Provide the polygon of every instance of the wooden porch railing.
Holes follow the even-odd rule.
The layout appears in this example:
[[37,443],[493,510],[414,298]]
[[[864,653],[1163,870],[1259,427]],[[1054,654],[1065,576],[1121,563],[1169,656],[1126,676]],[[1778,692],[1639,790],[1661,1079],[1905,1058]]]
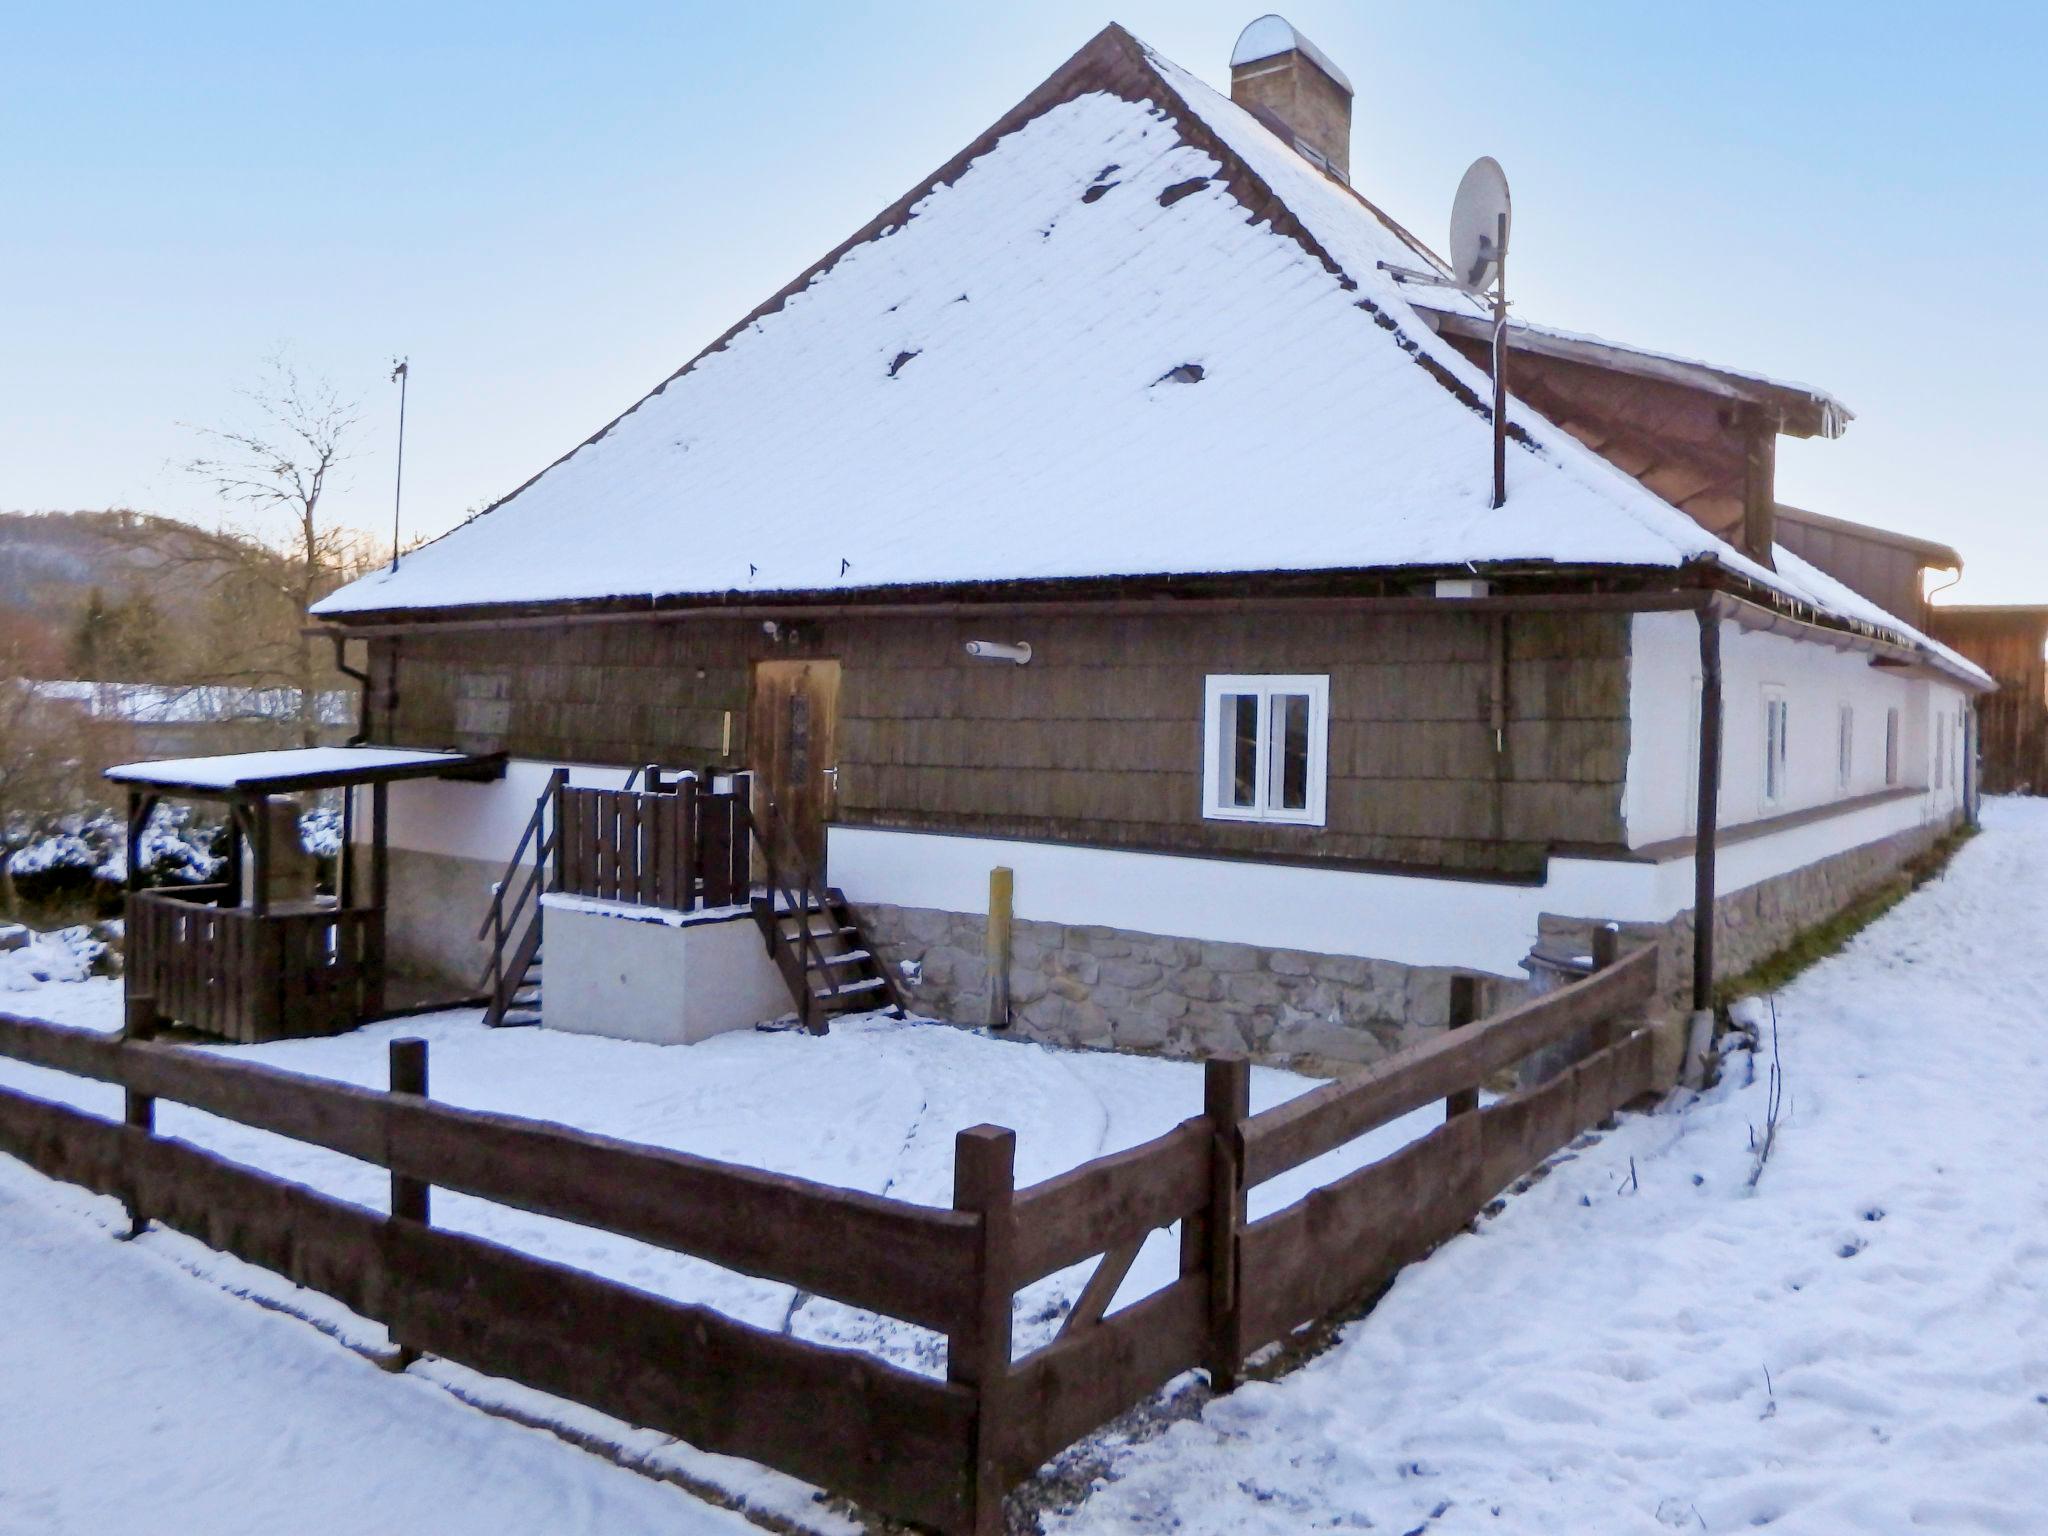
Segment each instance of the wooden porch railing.
[[644,788],[590,789],[559,785],[554,792],[557,853],[555,890],[616,902],[688,911],[746,904],[751,888],[752,851],[745,811],[751,776],[732,774],[730,790],[721,793],[706,787],[713,775],[684,772],[670,778],[649,768]]
[[159,1016],[241,1043],[343,1031],[383,1009],[382,910],[372,907],[298,906],[261,912],[224,903],[232,894],[225,884],[132,892],[126,906],[126,976],[129,995],[152,998]]

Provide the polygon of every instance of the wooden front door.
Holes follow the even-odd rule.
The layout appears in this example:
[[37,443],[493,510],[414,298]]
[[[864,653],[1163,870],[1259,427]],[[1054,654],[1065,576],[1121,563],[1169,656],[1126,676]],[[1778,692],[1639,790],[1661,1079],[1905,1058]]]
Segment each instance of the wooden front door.
[[811,870],[823,870],[826,824],[834,813],[836,794],[836,706],[841,664],[834,659],[760,661],[755,664],[749,718],[749,764],[756,776],[755,803],[780,858],[794,853]]

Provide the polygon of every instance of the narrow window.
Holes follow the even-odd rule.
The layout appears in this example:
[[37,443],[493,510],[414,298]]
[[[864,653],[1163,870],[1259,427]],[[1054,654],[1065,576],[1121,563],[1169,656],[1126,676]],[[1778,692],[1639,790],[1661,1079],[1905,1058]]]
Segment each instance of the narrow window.
[[1789,722],[1789,704],[1781,691],[1766,691],[1764,703],[1764,804],[1773,806],[1781,803],[1785,795],[1787,779],[1787,742]]
[[1217,676],[1206,680],[1204,815],[1212,819],[1285,822],[1307,825],[1323,824],[1326,780],[1328,678],[1319,676]]
[[1838,758],[1837,787],[1839,792],[1846,793],[1851,787],[1854,769],[1854,710],[1852,705],[1844,704],[1839,707],[1838,724]]
[[1888,788],[1899,784],[1900,760],[1900,711],[1896,706],[1887,710],[1885,748],[1885,783]]

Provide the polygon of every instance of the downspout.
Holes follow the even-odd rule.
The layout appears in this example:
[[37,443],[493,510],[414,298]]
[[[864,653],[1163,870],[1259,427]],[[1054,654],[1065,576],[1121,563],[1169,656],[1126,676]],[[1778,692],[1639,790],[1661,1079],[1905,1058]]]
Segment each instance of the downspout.
[[342,632],[330,630],[326,632],[333,643],[336,670],[359,683],[357,721],[357,731],[344,743],[349,746],[361,746],[368,740],[371,678],[367,672],[352,668],[346,664],[345,655],[346,636]]
[[1712,1009],[1715,957],[1716,846],[1723,729],[1723,710],[1719,604],[1709,599],[1698,611],[1701,675],[1698,786],[1694,858],[1695,870],[1692,1009],[1685,1065],[1685,1081],[1697,1088],[1704,1080],[1706,1056],[1711,1045],[1714,1017]]

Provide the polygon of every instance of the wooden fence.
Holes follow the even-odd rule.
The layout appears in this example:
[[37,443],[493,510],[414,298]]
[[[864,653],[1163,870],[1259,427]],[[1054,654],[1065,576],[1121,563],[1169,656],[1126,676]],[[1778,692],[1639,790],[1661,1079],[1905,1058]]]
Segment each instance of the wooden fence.
[[126,907],[128,990],[154,998],[164,1014],[197,1029],[243,1043],[344,1031],[382,1008],[384,916],[381,908],[319,904],[277,907],[261,912],[234,904],[234,893],[223,884],[130,892]]
[[[1552,995],[1447,1034],[1257,1116],[1248,1115],[1249,1063],[1237,1056],[1207,1063],[1205,1111],[1156,1139],[1019,1191],[1014,1186],[1014,1133],[985,1125],[958,1134],[953,1208],[930,1208],[428,1099],[423,1045],[393,1043],[393,1092],[377,1092],[170,1046],[0,1017],[0,1055],[125,1087],[125,1125],[0,1089],[0,1148],[50,1174],[122,1198],[135,1221],[157,1220],[386,1321],[402,1351],[433,1353],[720,1451],[760,1461],[922,1526],[972,1536],[1000,1531],[1002,1494],[1059,1451],[1193,1366],[1229,1390],[1249,1352],[1373,1290],[1470,1220],[1493,1193],[1575,1136],[1654,1088],[1651,1037],[1635,1017],[1656,992],[1655,951],[1644,950]],[[804,1343],[429,1224],[429,1190],[436,1186],[640,1240],[935,1330],[947,1338],[947,1379],[927,1379],[854,1351]],[[157,1097],[342,1153],[391,1170],[392,1216],[348,1204],[152,1132]],[[1247,1190],[1437,1099],[1448,1105],[1442,1128],[1254,1223],[1246,1220]],[[1101,1255],[1053,1343],[1014,1358],[1011,1307],[1020,1287]],[[1147,1237],[1179,1224],[1179,1272],[1169,1285],[1118,1311],[1107,1310]],[[1479,1083],[1533,1053],[1575,1039],[1584,1047],[1575,1066],[1480,1109]],[[1471,987],[1458,988],[1453,1017],[1470,1019]]]
[[686,773],[677,776],[670,791],[556,787],[557,863],[555,889],[572,894],[683,911],[745,904],[751,891],[751,849],[744,812],[750,776],[733,775],[731,791],[722,794],[702,787],[708,780]]

